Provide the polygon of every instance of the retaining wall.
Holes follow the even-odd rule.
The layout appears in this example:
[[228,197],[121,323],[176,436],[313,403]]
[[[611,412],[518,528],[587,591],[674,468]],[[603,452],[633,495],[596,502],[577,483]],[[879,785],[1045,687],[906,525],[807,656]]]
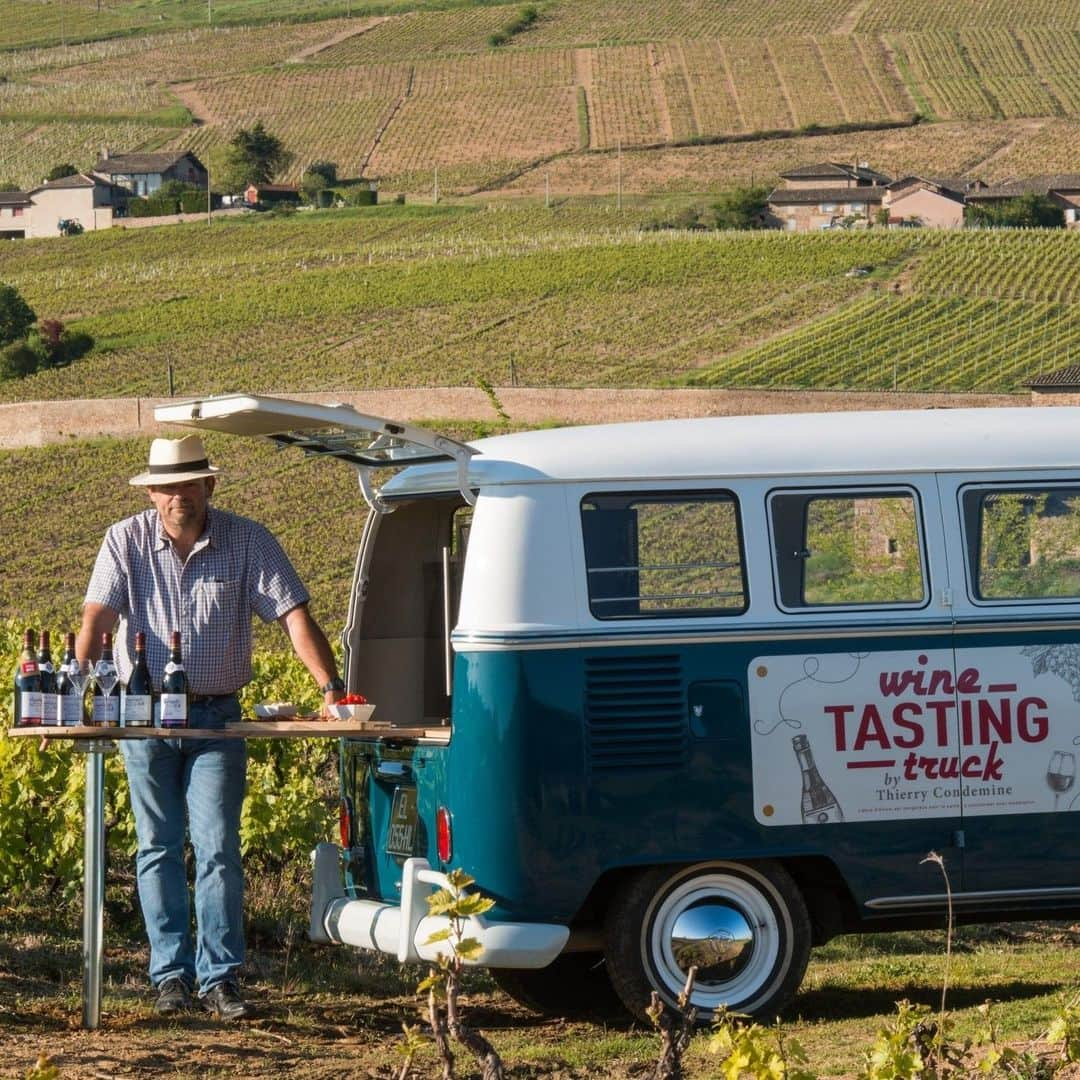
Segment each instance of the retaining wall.
[[[903,393],[852,393],[821,391],[756,391],[693,389],[531,389],[506,387],[494,390],[497,398],[513,423],[536,424],[552,421],[570,424],[740,414],[992,406],[1026,406],[1032,404],[1028,395],[915,394]],[[158,425],[153,419],[153,407],[169,398],[113,398],[0,404],[0,449],[40,446],[74,439],[106,436],[124,438],[177,432],[176,427]],[[436,420],[498,420],[498,414],[490,397],[478,388],[436,388],[338,393],[284,393],[279,396],[314,402],[343,402],[372,415],[411,421]]]

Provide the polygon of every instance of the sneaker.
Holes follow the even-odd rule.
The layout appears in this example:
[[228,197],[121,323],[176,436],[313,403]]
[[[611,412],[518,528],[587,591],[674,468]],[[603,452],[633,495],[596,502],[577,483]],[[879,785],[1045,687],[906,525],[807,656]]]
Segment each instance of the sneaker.
[[158,996],[154,1006],[155,1012],[161,1015],[169,1015],[187,1011],[192,1008],[193,1002],[190,987],[179,977],[169,977],[158,986]]
[[200,997],[203,1008],[220,1019],[228,1021],[248,1018],[254,1015],[254,1009],[241,997],[237,984],[231,981],[226,981],[215,985]]

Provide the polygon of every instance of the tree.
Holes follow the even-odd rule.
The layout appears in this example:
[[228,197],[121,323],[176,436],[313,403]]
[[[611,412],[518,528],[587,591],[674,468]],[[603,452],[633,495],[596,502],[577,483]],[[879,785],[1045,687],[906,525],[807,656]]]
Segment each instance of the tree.
[[0,282],[0,347],[24,338],[31,327],[35,323],[37,316],[14,287]]
[[256,121],[252,128],[240,130],[231,141],[225,160],[225,174],[223,180],[227,188],[234,191],[240,190],[250,183],[260,184],[270,182],[276,173],[288,167],[294,156],[283,145],[277,137],[267,132],[261,121]]
[[317,192],[337,184],[337,167],[335,162],[321,161],[312,161],[303,174],[300,185],[301,189],[306,196],[313,199]]
[[758,229],[764,227],[768,200],[768,189],[763,186],[741,187],[730,188],[722,193],[712,207],[715,218],[716,227],[722,229]]
[[47,173],[45,178],[47,182],[56,180],[77,174],[77,170],[71,163],[63,163],[55,166]]
[[1032,193],[998,204],[985,205],[977,204],[965,207],[965,220],[970,224],[986,227],[1064,227],[1065,221],[1063,208],[1044,195]]

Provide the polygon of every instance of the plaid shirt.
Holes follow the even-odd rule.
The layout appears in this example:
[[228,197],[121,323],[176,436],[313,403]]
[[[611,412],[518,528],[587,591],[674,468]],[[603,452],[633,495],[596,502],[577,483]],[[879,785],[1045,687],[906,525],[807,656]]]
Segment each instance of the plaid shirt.
[[145,632],[148,664],[154,684],[159,685],[168,657],[170,631],[179,630],[190,691],[199,694],[227,694],[238,690],[251,679],[252,612],[268,623],[309,600],[309,595],[275,537],[261,524],[225,511],[208,508],[207,525],[185,563],[180,560],[163,528],[157,510],[151,508],[110,526],[98,555],[85,599],[114,609],[122,619],[113,650],[121,678],[126,681],[131,673],[136,632]]

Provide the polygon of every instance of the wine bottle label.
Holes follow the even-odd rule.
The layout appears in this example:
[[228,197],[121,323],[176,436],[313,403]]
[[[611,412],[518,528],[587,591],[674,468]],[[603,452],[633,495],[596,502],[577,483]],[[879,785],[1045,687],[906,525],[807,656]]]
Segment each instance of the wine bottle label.
[[83,722],[83,700],[81,695],[71,694],[56,695],[58,706],[58,722],[64,726],[80,726]]
[[55,693],[42,693],[42,723],[48,726],[54,726],[58,723],[57,696]]
[[164,670],[166,675],[171,674],[175,672],[184,670],[183,664],[178,664],[171,660],[166,663]]
[[37,674],[39,670],[36,660],[34,661],[21,661],[20,668],[22,674],[27,675]]
[[188,717],[188,699],[186,694],[175,694],[161,693],[161,710],[160,715],[162,727],[173,727],[186,726]]
[[45,673],[53,674],[55,671],[53,664],[50,661],[40,665],[40,672]]
[[43,713],[43,694],[39,691],[20,691],[20,722],[25,725],[37,725],[42,723]]
[[152,699],[150,695],[137,695],[125,694],[121,699],[121,726],[127,727],[150,726],[152,722]]
[[96,725],[109,726],[116,726],[119,722],[119,710],[120,698],[115,696],[105,697],[94,695],[92,699],[92,723]]

